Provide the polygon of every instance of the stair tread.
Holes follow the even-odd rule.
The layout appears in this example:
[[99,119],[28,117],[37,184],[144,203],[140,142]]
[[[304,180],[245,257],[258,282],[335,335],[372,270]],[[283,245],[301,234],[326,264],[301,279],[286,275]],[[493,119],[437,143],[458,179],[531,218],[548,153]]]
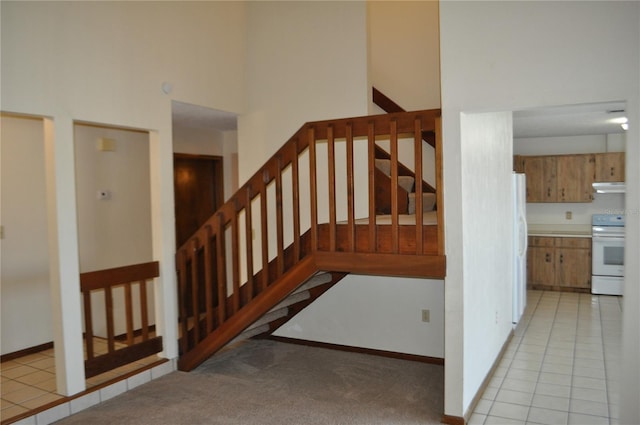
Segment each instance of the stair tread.
[[[423,206],[422,210],[425,212],[431,211],[434,209],[436,200],[436,193],[423,193],[422,196],[423,201]],[[416,193],[409,193],[408,207],[408,214],[416,214]]]

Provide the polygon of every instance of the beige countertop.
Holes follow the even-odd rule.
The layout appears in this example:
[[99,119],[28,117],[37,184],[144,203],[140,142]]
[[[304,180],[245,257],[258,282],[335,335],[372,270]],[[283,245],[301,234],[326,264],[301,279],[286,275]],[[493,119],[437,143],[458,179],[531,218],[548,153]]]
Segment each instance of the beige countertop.
[[549,224],[534,224],[530,223],[528,226],[528,235],[531,236],[566,237],[586,237],[590,238],[592,234],[591,225]]

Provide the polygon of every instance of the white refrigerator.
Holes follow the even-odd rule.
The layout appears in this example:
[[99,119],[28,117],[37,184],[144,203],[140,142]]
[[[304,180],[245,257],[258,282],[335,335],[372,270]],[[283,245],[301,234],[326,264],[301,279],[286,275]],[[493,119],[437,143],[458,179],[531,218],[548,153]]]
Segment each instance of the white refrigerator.
[[526,304],[527,293],[526,288],[527,266],[527,247],[528,241],[527,237],[526,204],[526,179],[523,173],[513,173],[512,183],[514,202],[513,206],[514,224],[514,240],[513,249],[514,253],[513,258],[514,263],[513,272],[513,297],[512,322],[515,327],[522,317]]

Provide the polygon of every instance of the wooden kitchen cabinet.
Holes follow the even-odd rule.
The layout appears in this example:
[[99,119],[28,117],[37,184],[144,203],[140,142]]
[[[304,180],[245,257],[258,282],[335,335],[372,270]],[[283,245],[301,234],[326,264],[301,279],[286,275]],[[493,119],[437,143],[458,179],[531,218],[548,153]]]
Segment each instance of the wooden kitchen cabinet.
[[556,156],[523,156],[523,170],[526,176],[526,197],[527,202],[556,202],[557,198],[557,182],[556,175],[557,171]]
[[529,237],[529,242],[527,258],[527,285],[529,289],[581,292],[590,292],[591,286],[591,240],[587,238],[534,237]]
[[613,152],[611,153],[600,153],[594,154],[595,158],[595,182],[621,182],[625,181],[625,152]]
[[579,155],[564,155],[556,157],[557,173],[557,202],[591,202],[593,198],[593,191],[592,184],[594,180],[595,160],[593,155],[587,154]]

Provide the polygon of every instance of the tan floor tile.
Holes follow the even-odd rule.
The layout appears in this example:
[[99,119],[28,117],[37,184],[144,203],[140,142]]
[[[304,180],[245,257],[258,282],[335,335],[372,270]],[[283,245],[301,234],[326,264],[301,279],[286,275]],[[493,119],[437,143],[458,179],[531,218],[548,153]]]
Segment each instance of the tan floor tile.
[[16,404],[21,404],[27,401],[32,399],[49,393],[45,391],[34,387],[28,387],[23,389],[6,394],[2,394],[2,398]]
[[28,387],[28,385],[19,382],[17,381],[11,380],[3,384],[1,390],[3,398],[5,394],[6,394],[17,391],[22,390]]
[[15,405],[9,408],[1,410],[1,418],[3,421],[23,413],[27,412],[29,409],[20,406]]
[[52,392],[56,392],[57,388],[57,385],[55,375],[54,376],[54,377],[45,381],[34,384],[34,386],[45,391]]
[[65,397],[55,394],[49,393],[24,402],[20,405],[29,409],[34,409],[44,405],[64,398]]
[[38,369],[25,365],[20,365],[20,366],[4,371],[3,370],[3,375],[8,378],[12,379],[32,373],[36,372],[39,370]]
[[40,369],[46,369],[51,367],[55,367],[55,358],[49,357],[45,357],[41,359],[33,362],[29,364],[29,366]]
[[21,364],[15,361],[11,360],[12,361],[8,361],[0,363],[0,372],[3,376],[5,375],[5,371],[21,366]]
[[51,373],[46,371],[41,370],[36,372],[16,378],[16,381],[21,382],[25,384],[32,385],[54,378],[55,380],[55,375]]
[[16,359],[14,361],[21,364],[29,364],[34,362],[40,360],[48,358],[48,356],[43,355],[39,353],[36,353],[24,356],[23,356]]

